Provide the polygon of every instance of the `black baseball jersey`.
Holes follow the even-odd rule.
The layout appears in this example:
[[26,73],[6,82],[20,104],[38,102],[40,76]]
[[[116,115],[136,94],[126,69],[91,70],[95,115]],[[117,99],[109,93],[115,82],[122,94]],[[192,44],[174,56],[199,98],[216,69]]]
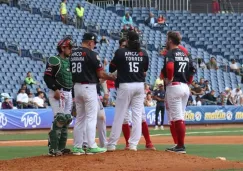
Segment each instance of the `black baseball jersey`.
[[72,50],[72,54],[70,58],[70,62],[72,75],[73,81],[75,83],[97,83],[99,82],[96,71],[103,69],[97,53],[87,48],[81,47],[74,47]]
[[162,72],[165,78],[167,78],[167,75],[165,67],[168,62],[173,62],[174,64],[174,71],[173,82],[180,82],[187,83],[188,81],[189,76],[193,73],[190,72],[190,68],[192,67],[192,62],[190,58],[181,50],[178,48],[174,49],[173,49],[169,51],[168,51],[165,57],[164,63],[164,67],[162,70]]
[[120,83],[142,82],[145,82],[145,78],[144,74],[148,69],[149,61],[147,52],[144,50],[139,51],[141,52],[135,52],[130,50],[126,48],[120,48],[122,49],[118,49],[115,53],[115,55],[110,64],[109,71],[111,73],[117,70],[117,82]]

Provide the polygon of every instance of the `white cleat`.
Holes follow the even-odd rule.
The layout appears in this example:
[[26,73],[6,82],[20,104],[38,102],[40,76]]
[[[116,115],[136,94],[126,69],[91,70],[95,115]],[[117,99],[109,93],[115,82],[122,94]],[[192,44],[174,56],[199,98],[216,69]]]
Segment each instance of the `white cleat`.
[[155,126],[154,130],[158,130],[158,126]]
[[116,150],[116,147],[114,146],[108,146],[107,144],[107,152],[112,152]]
[[159,129],[164,130],[164,127],[162,126],[159,127],[161,128]]

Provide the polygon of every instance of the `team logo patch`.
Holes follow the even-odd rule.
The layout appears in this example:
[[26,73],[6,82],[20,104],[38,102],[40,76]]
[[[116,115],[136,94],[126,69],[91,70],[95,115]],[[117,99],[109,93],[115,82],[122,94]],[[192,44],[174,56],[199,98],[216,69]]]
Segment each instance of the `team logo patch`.
[[143,52],[138,52],[140,53],[137,55],[142,56],[144,55]]
[[100,59],[100,57],[98,55],[96,56],[99,61]]
[[70,72],[70,70],[71,69],[67,68],[67,71]]
[[82,56],[86,57],[84,56],[86,56],[86,52],[82,52]]

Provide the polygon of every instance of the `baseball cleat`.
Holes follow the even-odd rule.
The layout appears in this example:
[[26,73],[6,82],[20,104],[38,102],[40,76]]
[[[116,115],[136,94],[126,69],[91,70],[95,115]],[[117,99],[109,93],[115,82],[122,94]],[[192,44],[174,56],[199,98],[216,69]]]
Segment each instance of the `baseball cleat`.
[[52,157],[61,156],[64,154],[60,151],[56,151],[56,153],[54,149],[50,150],[49,149],[48,155]]
[[126,148],[125,146],[124,150],[129,150],[129,144],[126,144]]
[[184,146],[182,147],[175,146],[175,147],[168,148],[164,151],[172,152],[181,153],[182,154],[186,154],[186,150]]
[[86,154],[93,154],[104,153],[108,150],[106,148],[102,148],[98,147],[96,148],[89,148],[86,150]]
[[164,127],[162,126],[159,127],[161,128],[159,129],[164,130]]
[[73,155],[81,155],[85,154],[85,151],[81,148],[74,147],[73,150]]
[[137,147],[136,146],[132,146],[132,148],[130,145],[129,150],[132,151],[137,151]]
[[158,126],[155,126],[154,130],[158,130]]
[[107,150],[108,152],[112,152],[116,150],[117,149],[113,146],[107,146]]
[[145,146],[146,148],[146,150],[156,150],[156,148],[151,144],[149,144]]
[[67,154],[71,154],[72,153],[70,149],[66,148],[65,148],[62,150],[60,151],[64,154],[62,155]]

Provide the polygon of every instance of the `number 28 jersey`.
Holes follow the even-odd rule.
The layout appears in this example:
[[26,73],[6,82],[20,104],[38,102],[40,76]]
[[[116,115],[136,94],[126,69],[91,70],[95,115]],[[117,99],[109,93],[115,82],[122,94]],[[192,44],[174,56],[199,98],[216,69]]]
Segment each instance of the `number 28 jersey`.
[[72,50],[72,54],[70,58],[70,62],[72,75],[73,81],[75,83],[98,83],[97,71],[103,69],[97,53],[87,48],[81,47],[74,47]]
[[190,73],[189,68],[191,64],[191,61],[189,57],[181,50],[177,48],[178,49],[173,49],[169,51],[168,52],[165,57],[164,64],[163,75],[164,73],[165,78],[167,78],[167,75],[165,67],[168,62],[173,62],[174,64],[174,69],[173,82],[180,82],[187,83]]
[[132,51],[126,48],[119,48],[115,53],[115,55],[110,64],[109,70],[111,73],[117,70],[117,82],[120,83],[142,82],[145,82],[145,77],[144,72],[147,72],[149,63],[148,55],[145,50],[142,50],[138,52],[136,51]]

